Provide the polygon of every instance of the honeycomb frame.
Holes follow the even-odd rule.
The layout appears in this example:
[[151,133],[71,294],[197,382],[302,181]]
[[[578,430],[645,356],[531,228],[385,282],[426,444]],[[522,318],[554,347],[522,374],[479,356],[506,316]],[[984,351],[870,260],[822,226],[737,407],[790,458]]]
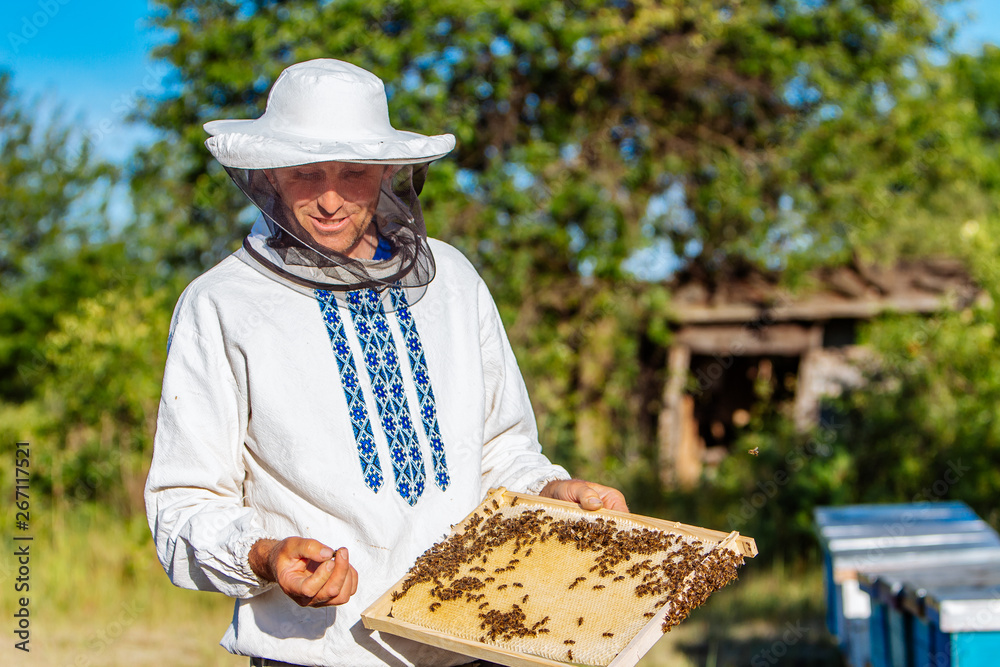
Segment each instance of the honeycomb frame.
[[[510,492],[502,488],[491,490],[482,503],[443,540],[423,554],[409,572],[361,614],[365,627],[508,666],[584,664],[623,667],[634,665],[670,627],[677,624],[713,592],[733,579],[744,558],[758,554],[753,538],[643,516],[607,510],[587,511],[572,503]],[[561,577],[561,594],[585,600],[594,590],[609,588],[609,603],[618,604],[629,616],[612,627],[592,628],[584,635],[588,660],[572,653],[580,636],[570,633],[564,613],[551,620],[543,605],[553,596],[552,577]],[[651,560],[596,548],[589,543],[606,543],[606,533],[617,530],[630,538],[633,549],[653,548],[638,546],[634,534],[669,546],[676,535],[676,560],[684,565],[670,582],[658,583]],[[533,571],[518,564],[526,557],[530,566],[532,550],[562,548],[570,572]],[[492,543],[469,546],[481,528],[485,536],[487,522],[504,527],[505,534],[491,536]],[[621,606],[623,585],[650,597],[640,607]],[[533,517],[544,517],[543,543],[535,544],[541,534]],[[605,637],[610,648],[592,648],[596,637]],[[476,561],[458,561],[450,550],[465,557],[474,552]],[[532,601],[528,597],[536,590],[547,592]],[[458,629],[448,614],[461,616]],[[580,622],[588,615],[581,610]]]

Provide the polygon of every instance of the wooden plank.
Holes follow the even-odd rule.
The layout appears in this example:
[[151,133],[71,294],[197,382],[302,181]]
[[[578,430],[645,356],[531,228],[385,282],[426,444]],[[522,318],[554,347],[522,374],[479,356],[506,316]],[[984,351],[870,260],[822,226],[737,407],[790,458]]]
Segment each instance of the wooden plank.
[[812,327],[798,324],[780,323],[773,323],[755,328],[745,324],[689,325],[684,326],[675,333],[674,342],[686,346],[692,354],[735,356],[777,355],[788,356],[796,356],[815,346]]
[[738,304],[713,307],[709,306],[698,306],[672,305],[672,313],[676,321],[683,324],[740,322],[747,323],[760,319],[770,322],[809,321],[841,318],[854,319],[869,319],[885,312],[914,313],[933,313],[953,306],[955,299],[940,295],[915,296],[874,300],[846,300],[838,302],[827,299],[802,302],[770,308]]

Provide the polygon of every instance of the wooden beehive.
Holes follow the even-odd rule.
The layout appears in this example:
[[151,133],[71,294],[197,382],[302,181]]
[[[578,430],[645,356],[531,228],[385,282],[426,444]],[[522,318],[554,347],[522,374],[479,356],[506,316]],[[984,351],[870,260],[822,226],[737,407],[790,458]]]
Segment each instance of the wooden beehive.
[[682,620],[716,590],[735,578],[744,556],[754,557],[758,551],[752,538],[608,510],[586,511],[571,503],[507,492],[498,488],[444,540],[422,554],[409,573],[361,614],[366,627],[509,666],[577,664],[623,666],[634,665],[665,631]]

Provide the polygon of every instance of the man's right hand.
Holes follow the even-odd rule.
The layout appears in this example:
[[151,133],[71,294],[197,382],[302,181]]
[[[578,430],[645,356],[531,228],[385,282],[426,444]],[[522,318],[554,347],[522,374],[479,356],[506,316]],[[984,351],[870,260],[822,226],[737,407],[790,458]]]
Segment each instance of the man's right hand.
[[289,537],[280,541],[265,539],[255,542],[249,554],[249,563],[251,568],[260,578],[277,583],[282,590],[300,606],[317,607],[345,604],[357,590],[358,574],[350,564],[347,548],[340,548],[335,551],[316,540],[302,537]]

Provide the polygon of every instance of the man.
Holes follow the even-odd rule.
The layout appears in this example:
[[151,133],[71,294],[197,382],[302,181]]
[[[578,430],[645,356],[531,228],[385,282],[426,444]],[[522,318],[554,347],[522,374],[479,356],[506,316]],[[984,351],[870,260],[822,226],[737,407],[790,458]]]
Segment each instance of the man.
[[426,237],[418,197],[427,164],[455,147],[452,135],[424,136],[391,128],[382,81],[364,70],[335,60],[314,60],[289,67],[273,85],[264,115],[254,120],[223,120],[206,124],[208,148],[262,213],[240,250],[194,281],[179,299],[172,321],[153,458],[146,489],[147,512],[161,562],[176,586],[221,592],[237,599],[232,624],[220,643],[231,652],[255,657],[253,664],[335,665],[456,665],[469,659],[406,640],[365,631],[359,613],[403,575],[415,558],[478,505],[488,489],[496,486],[578,502],[583,507],[627,510],[623,496],[614,489],[573,479],[541,454],[530,404],[494,304],[473,267],[453,248]]

